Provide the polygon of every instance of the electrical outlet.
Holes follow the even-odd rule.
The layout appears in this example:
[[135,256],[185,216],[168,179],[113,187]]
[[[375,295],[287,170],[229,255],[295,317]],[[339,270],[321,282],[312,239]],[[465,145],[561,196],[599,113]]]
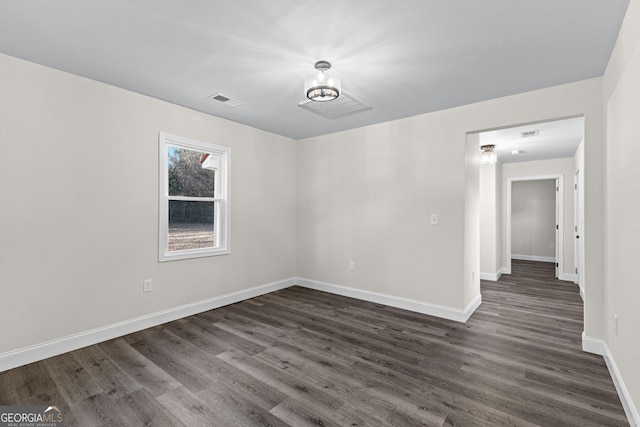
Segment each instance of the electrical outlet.
[[145,279],[143,282],[143,292],[151,292],[153,289],[153,284],[152,279]]
[[349,270],[351,271],[355,271],[355,261],[350,261],[349,266]]

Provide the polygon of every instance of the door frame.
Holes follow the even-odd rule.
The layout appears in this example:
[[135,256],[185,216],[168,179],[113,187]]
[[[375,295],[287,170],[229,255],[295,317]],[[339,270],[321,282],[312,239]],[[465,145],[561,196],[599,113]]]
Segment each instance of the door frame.
[[583,240],[578,237],[582,235],[582,223],[583,219],[581,214],[580,203],[582,202],[580,197],[581,183],[581,169],[576,169],[574,176],[574,240],[574,283],[578,285],[580,290],[580,295],[584,301],[583,274],[583,267],[581,262],[583,250]]
[[507,179],[506,222],[506,240],[505,244],[506,252],[506,274],[511,274],[512,262],[511,258],[512,254],[512,244],[511,240],[512,234],[512,183],[518,181],[556,180],[557,184],[556,199],[557,224],[556,241],[556,259],[558,275],[558,279],[562,280],[564,275],[564,179],[564,174],[554,174],[552,175],[513,177]]

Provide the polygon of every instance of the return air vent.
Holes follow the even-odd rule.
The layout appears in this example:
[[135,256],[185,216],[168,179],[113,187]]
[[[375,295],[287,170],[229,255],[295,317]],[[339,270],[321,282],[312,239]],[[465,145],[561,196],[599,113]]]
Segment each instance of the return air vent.
[[533,137],[539,135],[539,131],[537,130],[532,130],[534,131],[529,131],[521,132],[521,137],[524,138]]
[[373,108],[354,96],[342,91],[339,97],[334,100],[326,102],[319,102],[308,100],[298,103],[300,107],[329,119],[333,119],[364,111],[372,109]]
[[220,93],[217,93],[208,97],[211,99],[215,101],[223,103],[228,106],[234,107],[238,107],[245,104],[244,102],[237,100],[231,98],[227,96]]

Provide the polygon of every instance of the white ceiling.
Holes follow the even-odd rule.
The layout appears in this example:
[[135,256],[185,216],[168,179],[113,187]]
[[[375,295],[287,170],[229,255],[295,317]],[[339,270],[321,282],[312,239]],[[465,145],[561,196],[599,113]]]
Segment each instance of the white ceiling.
[[[296,139],[329,133],[603,75],[629,0],[401,0],[278,0],[194,1],[175,0],[0,0],[0,52],[86,77]],[[341,76],[343,89],[373,107],[369,110],[330,120],[297,106],[304,98],[303,80],[319,59],[329,60]],[[218,92],[246,103],[236,109],[207,98]]]
[[[480,133],[479,137],[480,145],[494,145],[498,160],[502,163],[510,163],[553,159],[560,158],[573,157],[584,135],[584,117],[572,118],[495,130]],[[523,137],[521,133],[538,131],[536,136]],[[520,152],[516,154],[511,153],[515,150]]]

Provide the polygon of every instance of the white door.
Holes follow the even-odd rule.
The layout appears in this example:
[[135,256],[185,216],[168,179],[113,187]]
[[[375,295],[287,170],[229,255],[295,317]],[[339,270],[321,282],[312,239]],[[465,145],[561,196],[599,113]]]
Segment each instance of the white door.
[[581,264],[582,244],[582,240],[580,240],[581,226],[580,194],[579,190],[580,186],[580,171],[577,171],[574,177],[574,260],[575,270],[574,283],[578,284],[582,289],[581,282]]
[[559,279],[559,247],[560,249],[559,241],[560,237],[559,235],[560,213],[560,202],[559,181],[557,178],[555,181],[555,187],[556,191],[555,194],[556,198],[555,207],[556,218],[555,225],[556,229],[555,230],[555,277]]

